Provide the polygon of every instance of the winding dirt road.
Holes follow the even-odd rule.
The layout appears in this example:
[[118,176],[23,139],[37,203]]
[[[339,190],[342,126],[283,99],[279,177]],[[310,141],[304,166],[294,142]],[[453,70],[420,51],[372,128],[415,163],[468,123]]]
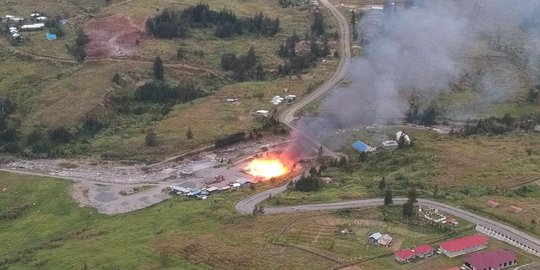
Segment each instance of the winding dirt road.
[[327,0],[320,0],[320,3],[331,12],[338,22],[339,44],[340,61],[336,70],[325,82],[312,92],[280,113],[279,117],[279,121],[287,126],[295,132],[308,140],[317,148],[322,147],[325,154],[329,155],[335,158],[339,158],[341,155],[332,151],[310,136],[295,127],[294,122],[297,112],[309,104],[320,99],[342,79],[346,73],[350,64],[352,54],[351,51],[351,41],[349,25],[347,20],[339,10]]

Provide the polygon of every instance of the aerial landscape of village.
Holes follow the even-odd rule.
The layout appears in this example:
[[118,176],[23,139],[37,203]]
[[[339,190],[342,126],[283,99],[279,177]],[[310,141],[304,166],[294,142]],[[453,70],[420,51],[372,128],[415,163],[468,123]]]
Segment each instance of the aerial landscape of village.
[[51,0],[1,0],[0,11],[0,269],[226,269],[461,270],[540,270],[540,0]]

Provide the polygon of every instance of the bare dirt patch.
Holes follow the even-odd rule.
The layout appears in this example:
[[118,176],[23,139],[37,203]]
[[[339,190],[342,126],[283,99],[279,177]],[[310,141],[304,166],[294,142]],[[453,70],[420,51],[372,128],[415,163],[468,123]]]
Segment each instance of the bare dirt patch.
[[118,14],[112,16],[90,20],[85,26],[85,32],[89,37],[90,41],[85,47],[88,57],[94,58],[107,57],[132,56],[136,54],[138,45],[142,41],[151,37],[149,33],[145,30],[144,21],[140,20],[135,20],[125,15]]

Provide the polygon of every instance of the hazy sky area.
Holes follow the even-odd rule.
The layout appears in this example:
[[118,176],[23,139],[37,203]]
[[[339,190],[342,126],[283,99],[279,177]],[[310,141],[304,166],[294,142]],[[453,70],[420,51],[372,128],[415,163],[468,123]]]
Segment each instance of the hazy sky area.
[[[409,106],[408,97],[411,91],[420,96],[433,98],[442,93],[450,91],[452,85],[462,84],[473,90],[477,99],[483,102],[501,102],[515,96],[520,83],[531,84],[538,81],[540,57],[540,0],[525,1],[495,0],[430,1],[426,0],[424,6],[398,10],[387,15],[380,11],[371,11],[360,20],[358,29],[369,42],[363,47],[362,57],[353,59],[347,78],[322,100],[319,115],[303,117],[297,125],[312,136],[321,136],[327,133],[334,133],[338,129],[355,127],[368,124],[394,122],[402,119]],[[462,117],[457,115],[466,112],[466,117],[474,118],[476,108],[467,108],[464,104],[444,108],[449,117]]]

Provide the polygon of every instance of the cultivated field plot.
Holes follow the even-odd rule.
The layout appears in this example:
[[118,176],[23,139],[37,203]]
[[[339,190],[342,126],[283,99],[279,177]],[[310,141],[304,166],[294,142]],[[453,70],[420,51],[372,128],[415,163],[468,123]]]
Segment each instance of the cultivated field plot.
[[89,36],[90,42],[86,44],[85,49],[89,57],[99,58],[100,57],[127,56],[132,56],[136,54],[138,44],[145,39],[150,38],[150,34],[146,32],[144,21],[135,21],[129,17],[120,14],[102,18],[96,18],[89,21],[85,26],[85,33]]

